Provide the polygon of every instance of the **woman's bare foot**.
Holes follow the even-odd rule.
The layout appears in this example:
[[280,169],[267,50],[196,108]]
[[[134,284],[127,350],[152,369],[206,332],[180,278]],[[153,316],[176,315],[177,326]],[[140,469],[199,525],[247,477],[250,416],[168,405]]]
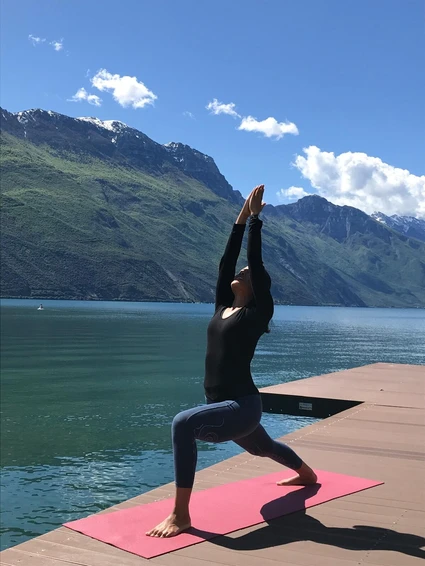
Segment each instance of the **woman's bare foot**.
[[308,466],[304,462],[302,466],[298,471],[298,475],[290,478],[279,481],[276,485],[282,486],[305,485],[312,485],[317,483],[317,476],[313,470]]
[[167,518],[153,529],[145,533],[147,536],[160,537],[172,537],[177,535],[191,527],[191,520],[189,515],[182,517],[177,517],[175,513],[171,513]]

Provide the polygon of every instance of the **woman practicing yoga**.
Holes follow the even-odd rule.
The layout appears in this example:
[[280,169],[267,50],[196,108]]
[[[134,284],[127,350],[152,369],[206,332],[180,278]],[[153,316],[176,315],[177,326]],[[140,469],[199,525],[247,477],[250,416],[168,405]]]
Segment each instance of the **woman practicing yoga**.
[[[175,536],[191,527],[189,503],[194,482],[197,459],[196,439],[216,443],[232,440],[247,451],[257,456],[268,457],[297,472],[295,477],[280,481],[277,485],[304,485],[317,483],[317,476],[290,447],[270,437],[260,423],[262,412],[261,396],[253,381],[250,366],[258,340],[264,332],[268,332],[268,324],[273,314],[273,300],[270,292],[271,280],[263,265],[261,249],[261,235],[262,221],[257,217],[265,205],[262,199],[265,185],[260,185],[254,189],[248,197],[234,225],[220,264],[216,290],[215,313],[208,326],[204,385],[207,404],[181,412],[173,419],[172,430],[176,492],[174,510],[165,520],[146,534],[150,536],[163,537]],[[246,223],[249,217],[249,224],[247,254],[249,264],[235,276],[236,263],[239,255]]]

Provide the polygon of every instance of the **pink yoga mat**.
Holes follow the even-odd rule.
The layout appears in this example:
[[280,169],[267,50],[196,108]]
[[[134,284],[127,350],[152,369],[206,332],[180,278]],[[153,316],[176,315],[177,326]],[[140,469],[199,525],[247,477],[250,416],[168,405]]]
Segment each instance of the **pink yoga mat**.
[[157,525],[172,511],[173,499],[163,500],[105,514],[92,515],[86,518],[66,523],[64,526],[145,558],[151,558],[266,521],[379,485],[383,483],[366,479],[317,470],[318,485],[305,487],[297,486],[287,487],[277,486],[275,482],[291,475],[280,472],[227,484],[193,493],[190,507],[193,530],[171,538],[158,538],[145,536],[145,532]]

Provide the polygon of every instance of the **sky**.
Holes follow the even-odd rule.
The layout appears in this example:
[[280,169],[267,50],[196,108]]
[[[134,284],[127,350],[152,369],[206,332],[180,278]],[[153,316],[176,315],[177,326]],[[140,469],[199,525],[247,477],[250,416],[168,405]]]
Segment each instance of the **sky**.
[[304,195],[316,193],[339,205],[352,205],[368,213],[377,211],[425,218],[425,1],[419,0],[214,0],[1,0],[1,106],[12,113],[37,107],[76,117],[90,116],[121,121],[140,130],[159,143],[182,142],[214,158],[216,164],[234,189],[246,196],[256,184],[265,184],[265,202],[275,205],[296,201]]

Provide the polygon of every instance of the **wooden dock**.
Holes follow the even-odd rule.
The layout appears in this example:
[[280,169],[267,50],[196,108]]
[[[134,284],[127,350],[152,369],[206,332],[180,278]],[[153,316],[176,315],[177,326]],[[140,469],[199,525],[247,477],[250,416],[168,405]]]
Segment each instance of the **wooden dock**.
[[[332,414],[328,418],[283,437],[313,468],[384,481],[383,485],[217,538],[148,560],[136,556],[62,527],[0,553],[1,565],[6,566],[136,566],[149,563],[156,566],[211,566],[215,565],[244,566],[352,566],[357,565],[418,566],[425,563],[425,367],[381,363],[264,388],[262,394],[266,410],[280,411],[290,403],[292,414]],[[195,491],[226,483],[278,471],[281,467],[277,463],[243,453],[197,473]],[[103,511],[104,513],[173,496],[173,484],[168,484]]]

